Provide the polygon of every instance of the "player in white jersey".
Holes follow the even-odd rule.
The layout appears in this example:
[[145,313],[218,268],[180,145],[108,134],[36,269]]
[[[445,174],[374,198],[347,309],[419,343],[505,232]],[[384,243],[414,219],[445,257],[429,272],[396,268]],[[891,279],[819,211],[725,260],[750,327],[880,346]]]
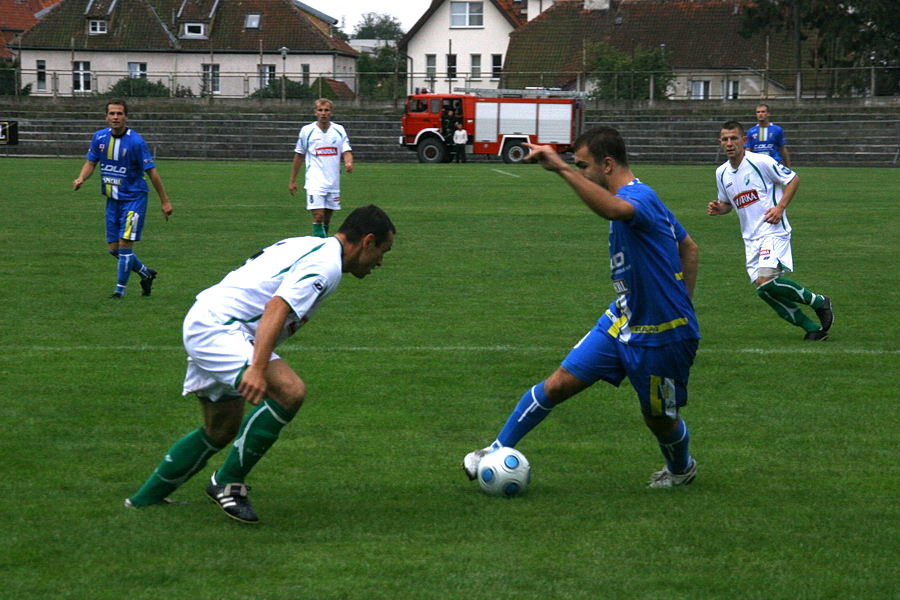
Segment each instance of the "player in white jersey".
[[340,176],[341,160],[348,173],[353,173],[353,157],[349,139],[343,126],[332,122],[333,104],[329,99],[321,98],[315,102],[315,121],[304,126],[300,130],[295,148],[289,185],[290,194],[295,194],[298,188],[297,178],[301,165],[305,164],[304,184],[307,206],[313,217],[313,236],[326,237],[333,212],[340,209],[341,194],[340,189]]
[[[343,272],[361,279],[382,263],[383,257],[391,248],[396,230],[388,216],[378,207],[371,205],[352,210],[333,238],[303,237],[284,239],[257,253],[217,284],[200,293],[184,320],[183,337],[189,359],[183,389],[184,395],[198,395],[205,424],[177,441],[141,488],[124,502],[129,508],[171,503],[166,497],[203,468],[210,457],[234,440],[233,446],[221,467],[214,472],[205,492],[233,519],[251,523],[259,521],[247,497],[246,477],[301,407],[306,395],[306,383],[273,351],[279,343],[288,338],[313,316],[321,302],[338,288]],[[245,403],[256,406],[244,419]]]
[[[711,216],[723,215],[737,208],[745,250],[747,274],[757,287],[757,295],[768,304],[786,321],[805,330],[805,340],[822,341],[826,339],[833,320],[830,297],[812,292],[783,274],[793,270],[791,247],[791,228],[785,211],[799,189],[799,177],[790,169],[767,155],[745,151],[746,136],[742,125],[736,121],[728,121],[722,127],[718,141],[728,160],[716,170],[717,200],[708,204],[707,213]],[[817,324],[803,313],[798,303],[812,307],[821,323]]]

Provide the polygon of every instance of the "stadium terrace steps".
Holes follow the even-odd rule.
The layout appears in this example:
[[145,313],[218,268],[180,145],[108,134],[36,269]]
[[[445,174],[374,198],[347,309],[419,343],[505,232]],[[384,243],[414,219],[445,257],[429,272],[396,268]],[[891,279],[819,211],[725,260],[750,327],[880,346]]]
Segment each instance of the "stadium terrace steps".
[[[158,159],[254,160],[290,161],[298,128],[313,118],[297,118],[298,110],[285,107],[171,105],[160,109],[150,104],[146,111],[139,108],[141,100],[134,100],[129,123],[142,134]],[[831,104],[779,110],[774,121],[785,127],[792,159],[796,166],[896,166],[900,144],[900,106],[872,107]],[[748,126],[752,124],[752,103],[725,107],[718,103],[701,107],[671,103],[662,108],[611,108],[607,110],[588,110],[585,125],[607,124],[619,128],[627,142],[634,163],[687,164],[719,164],[725,160],[715,140],[721,123],[737,111],[745,116],[740,120]],[[97,99],[48,106],[33,100],[26,102],[0,102],[0,119],[19,122],[19,146],[0,146],[0,156],[84,157],[91,132],[104,126],[96,111]],[[339,111],[336,120],[347,127],[357,160],[376,162],[416,162],[416,154],[399,146],[401,110],[349,108]],[[472,162],[499,162],[499,158],[469,155]]]

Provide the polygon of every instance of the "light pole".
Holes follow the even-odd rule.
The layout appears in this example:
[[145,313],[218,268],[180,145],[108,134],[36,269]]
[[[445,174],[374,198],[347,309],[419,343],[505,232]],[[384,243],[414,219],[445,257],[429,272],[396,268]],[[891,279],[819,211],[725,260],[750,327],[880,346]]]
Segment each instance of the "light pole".
[[289,48],[282,46],[279,50],[281,54],[283,66],[282,72],[281,91],[281,100],[283,104],[286,99],[286,58],[289,51]]

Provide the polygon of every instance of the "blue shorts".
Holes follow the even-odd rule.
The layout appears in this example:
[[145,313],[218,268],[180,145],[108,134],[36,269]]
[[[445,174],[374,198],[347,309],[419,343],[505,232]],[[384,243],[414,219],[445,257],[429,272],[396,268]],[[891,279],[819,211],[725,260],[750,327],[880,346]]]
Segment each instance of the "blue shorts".
[[698,345],[697,339],[683,340],[659,347],[633,346],[618,342],[605,331],[595,327],[573,348],[562,363],[562,367],[578,379],[590,385],[599,380],[604,380],[616,386],[627,376],[638,396],[644,415],[676,417],[679,407],[686,405],[688,397],[687,388],[689,373]]
[[136,241],[140,240],[146,213],[148,200],[146,195],[141,198],[133,200],[119,200],[107,199],[106,210],[106,228],[107,242],[114,242],[122,239]]

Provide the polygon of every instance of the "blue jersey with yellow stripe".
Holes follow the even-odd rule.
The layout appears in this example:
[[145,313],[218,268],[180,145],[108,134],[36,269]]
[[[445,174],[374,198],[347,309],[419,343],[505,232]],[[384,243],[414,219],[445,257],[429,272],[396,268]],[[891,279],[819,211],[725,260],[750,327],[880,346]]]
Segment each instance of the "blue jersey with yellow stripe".
[[110,127],[97,132],[93,135],[86,160],[100,164],[101,194],[115,200],[134,200],[147,195],[148,187],[144,177],[144,171],[155,167],[152,155],[145,141],[133,130],[129,128],[120,136],[114,136]]
[[751,151],[757,153],[769,155],[778,162],[782,162],[782,157],[779,150],[786,145],[785,137],[783,128],[771,122],[767,127],[761,127],[757,124],[750,128],[747,133],[747,141],[744,147]]
[[600,320],[598,326],[620,342],[638,346],[659,346],[682,340],[700,338],[698,324],[682,273],[678,244],[688,234],[650,187],[636,179],[619,189],[616,195],[634,205],[634,215],[630,221],[610,221],[609,249],[612,281],[617,296]]

